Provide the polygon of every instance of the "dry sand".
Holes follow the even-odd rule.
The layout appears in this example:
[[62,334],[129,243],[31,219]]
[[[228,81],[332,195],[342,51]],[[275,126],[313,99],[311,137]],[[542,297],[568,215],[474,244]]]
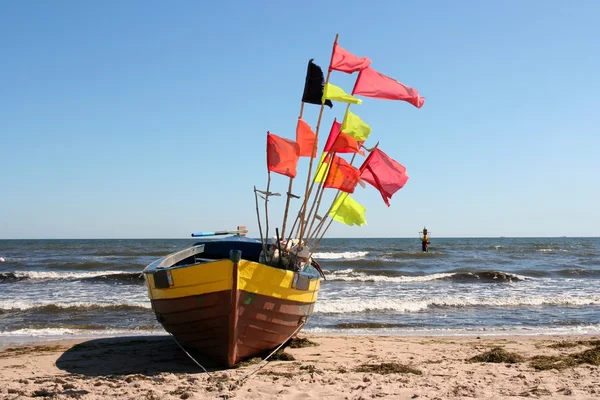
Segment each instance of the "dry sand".
[[[0,399],[50,398],[55,399],[216,399],[220,398],[257,399],[401,399],[496,398],[500,399],[543,398],[600,399],[600,378],[598,337],[578,336],[444,337],[366,336],[330,336],[301,334],[299,338],[307,338],[319,345],[315,347],[286,348],[284,352],[294,357],[292,361],[271,361],[228,370],[211,367],[206,360],[198,360],[209,370],[207,374],[184,354],[169,336],[108,338],[87,340],[48,342],[5,347],[0,352]],[[514,363],[468,362],[471,358],[498,346],[522,356],[523,360]],[[571,364],[565,369],[536,370],[531,366],[531,357],[540,356],[559,356]],[[376,367],[372,372],[356,371],[366,364],[366,368]],[[396,372],[386,373],[385,366],[396,368]]]

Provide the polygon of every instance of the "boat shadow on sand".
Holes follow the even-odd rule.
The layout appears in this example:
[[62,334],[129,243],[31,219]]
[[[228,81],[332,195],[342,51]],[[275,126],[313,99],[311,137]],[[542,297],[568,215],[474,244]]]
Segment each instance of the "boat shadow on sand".
[[[66,350],[56,361],[56,366],[60,369],[70,373],[88,376],[123,375],[137,374],[154,375],[166,372],[175,373],[200,373],[204,370],[190,359],[170,336],[130,336],[128,337],[104,338],[90,340],[79,343]],[[194,359],[210,372],[226,369],[207,358],[190,350],[186,349]]]

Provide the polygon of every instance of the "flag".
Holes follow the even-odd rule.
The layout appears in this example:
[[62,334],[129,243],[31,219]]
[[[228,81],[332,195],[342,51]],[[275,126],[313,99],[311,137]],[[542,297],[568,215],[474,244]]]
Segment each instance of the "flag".
[[364,156],[365,155],[364,151],[360,149],[360,145],[358,141],[353,137],[343,132],[339,132],[338,136],[335,141],[332,145],[329,151],[337,153],[358,153]]
[[324,82],[324,76],[321,68],[317,65],[313,63],[314,59],[310,59],[308,64],[303,95],[302,102],[319,105],[324,104],[331,108],[333,107],[333,103],[329,99],[323,102]]
[[317,167],[316,166],[315,177],[315,182],[324,182],[325,178],[327,175],[329,171],[331,155],[330,157],[328,154],[324,153],[321,157],[320,161]]
[[334,47],[331,63],[330,70],[335,70],[347,73],[351,73],[362,70],[367,67],[371,64],[371,60],[366,57],[358,57],[344,49],[335,42]]
[[360,171],[351,165],[341,157],[334,155],[332,160],[330,162],[331,165],[324,183],[324,188],[333,188],[338,189],[347,193],[353,193],[360,177]]
[[342,193],[335,201],[329,214],[333,220],[352,226],[355,225],[361,226],[367,223],[365,215],[366,208],[357,202],[347,193]]
[[312,130],[308,123],[307,123],[299,117],[296,130],[296,141],[299,146],[299,157],[309,157],[316,158],[316,134]]
[[337,101],[342,102],[354,104],[361,104],[362,100],[355,97],[346,93],[343,89],[337,86],[330,83],[326,83],[323,95],[323,99],[328,99]]
[[389,207],[390,205],[389,201],[394,193],[403,187],[409,178],[406,172],[406,168],[376,147],[365,160],[360,168],[361,179],[374,186],[381,194],[386,205]]
[[267,137],[267,161],[268,171],[278,173],[293,178],[298,174],[296,169],[299,157],[299,145],[294,141],[277,136],[268,132]]
[[380,73],[369,66],[360,71],[352,94],[381,99],[398,100],[403,100],[419,108],[423,106],[425,99],[420,96],[417,90],[407,86],[394,79]]
[[365,123],[360,117],[352,113],[347,109],[341,129],[341,131],[353,137],[359,141],[363,141],[367,139],[370,134],[372,130],[370,126]]
[[338,123],[336,118],[334,118],[327,141],[323,150],[325,152],[329,152],[332,146],[336,140],[339,133],[340,133],[342,124],[339,121]]

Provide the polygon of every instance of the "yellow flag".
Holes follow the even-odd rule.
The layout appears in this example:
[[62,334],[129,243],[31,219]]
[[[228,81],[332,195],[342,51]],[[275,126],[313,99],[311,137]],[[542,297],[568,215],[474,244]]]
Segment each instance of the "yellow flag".
[[361,104],[362,100],[355,97],[346,93],[343,89],[333,84],[327,83],[324,89],[322,101],[324,102],[326,98],[327,99],[342,102],[354,104]]
[[324,162],[324,160],[327,155],[327,153],[323,153],[320,160],[315,172],[315,182],[323,182],[326,178],[330,165],[329,163]]
[[351,226],[356,225],[361,226],[367,223],[365,215],[366,208],[357,202],[347,193],[344,193],[337,198],[329,214],[334,220]]
[[370,134],[372,130],[370,126],[365,123],[360,117],[352,113],[348,109],[345,116],[342,124],[341,131],[353,137],[358,141],[363,141],[367,139]]

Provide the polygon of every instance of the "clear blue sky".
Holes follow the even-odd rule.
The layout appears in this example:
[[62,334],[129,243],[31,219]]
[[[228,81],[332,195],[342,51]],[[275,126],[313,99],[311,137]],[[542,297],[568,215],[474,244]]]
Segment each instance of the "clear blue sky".
[[[258,237],[253,187],[266,188],[265,131],[294,139],[307,62],[311,57],[326,71],[335,34],[340,33],[340,45],[357,55],[371,57],[374,68],[420,91],[427,101],[421,110],[405,102],[363,98],[363,103],[351,109],[373,127],[367,146],[380,142],[380,148],[406,167],[410,178],[405,187],[395,194],[388,209],[374,187],[359,188],[353,197],[367,207],[368,226],[354,227],[334,223],[327,237],[415,237],[425,224],[435,236],[600,236],[600,23],[600,2],[594,1],[394,1],[349,1],[163,2],[149,0],[122,2],[1,2],[0,12],[0,238],[104,238],[187,237],[193,231],[229,229],[244,223]],[[344,104],[336,103],[333,110],[325,109],[320,149],[334,117],[343,118]],[[334,71],[331,82],[351,92],[355,77]],[[270,201],[272,225],[282,220],[284,197]],[[303,192],[308,160],[302,158],[293,192]],[[288,178],[272,174],[272,190],[285,194]],[[320,107],[307,104],[304,117],[314,128]]]

